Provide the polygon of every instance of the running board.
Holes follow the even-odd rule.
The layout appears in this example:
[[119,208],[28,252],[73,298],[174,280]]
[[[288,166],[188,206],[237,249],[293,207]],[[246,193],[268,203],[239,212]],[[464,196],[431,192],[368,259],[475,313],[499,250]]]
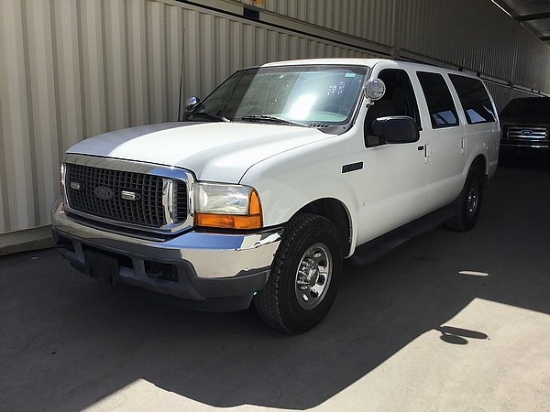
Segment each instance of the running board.
[[371,263],[411,239],[440,226],[455,215],[453,203],[448,205],[416,220],[379,237],[360,246],[356,249],[353,255],[346,260],[355,265],[365,265]]

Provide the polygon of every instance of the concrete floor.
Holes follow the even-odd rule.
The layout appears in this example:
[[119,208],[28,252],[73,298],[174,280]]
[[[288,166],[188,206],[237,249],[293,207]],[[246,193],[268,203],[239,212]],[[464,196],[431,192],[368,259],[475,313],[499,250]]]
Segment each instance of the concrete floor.
[[263,325],[252,310],[229,314],[209,314],[189,311],[157,300],[134,289],[104,285],[76,273],[53,249],[0,257],[0,411],[210,410],[220,408],[227,410],[406,411],[550,411],[550,169],[501,168],[485,194],[483,209],[477,227],[464,235],[437,228],[409,242],[366,267],[347,263],[337,299],[325,322],[305,335],[290,337],[276,333]]

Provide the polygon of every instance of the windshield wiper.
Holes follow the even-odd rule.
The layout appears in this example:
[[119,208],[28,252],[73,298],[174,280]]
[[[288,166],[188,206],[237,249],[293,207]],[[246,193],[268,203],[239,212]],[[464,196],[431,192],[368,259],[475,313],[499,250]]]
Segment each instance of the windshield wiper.
[[298,126],[306,127],[307,125],[302,123],[290,121],[276,116],[266,115],[247,115],[240,118],[244,121],[255,122],[261,122],[281,124],[287,125]]
[[230,120],[223,116],[221,116],[213,114],[206,112],[198,112],[196,113],[192,113],[192,115],[190,116],[201,118],[205,118],[221,122],[226,122],[226,123],[230,122]]

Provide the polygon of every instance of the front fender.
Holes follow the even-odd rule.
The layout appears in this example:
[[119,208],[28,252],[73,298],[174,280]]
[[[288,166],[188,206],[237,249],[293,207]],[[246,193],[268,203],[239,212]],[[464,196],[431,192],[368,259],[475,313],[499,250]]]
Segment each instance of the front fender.
[[299,211],[313,202],[323,199],[333,199],[342,204],[348,216],[350,226],[350,252],[353,253],[360,230],[360,213],[362,206],[362,195],[366,189],[363,164],[367,161],[361,121],[344,134],[321,140],[285,151],[257,163],[246,172],[239,183],[254,187],[258,192],[261,202],[265,227],[278,226],[286,223]]

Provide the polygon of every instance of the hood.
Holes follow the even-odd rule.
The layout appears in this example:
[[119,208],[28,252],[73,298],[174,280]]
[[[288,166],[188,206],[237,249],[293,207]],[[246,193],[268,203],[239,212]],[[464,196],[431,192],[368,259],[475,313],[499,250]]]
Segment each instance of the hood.
[[303,145],[326,139],[331,137],[313,128],[255,123],[201,123],[188,122],[184,123],[167,123],[141,126],[110,132],[86,139],[70,148],[66,153],[88,155],[137,161],[187,169],[194,173],[197,179],[224,182],[238,182],[249,168],[267,158]]

